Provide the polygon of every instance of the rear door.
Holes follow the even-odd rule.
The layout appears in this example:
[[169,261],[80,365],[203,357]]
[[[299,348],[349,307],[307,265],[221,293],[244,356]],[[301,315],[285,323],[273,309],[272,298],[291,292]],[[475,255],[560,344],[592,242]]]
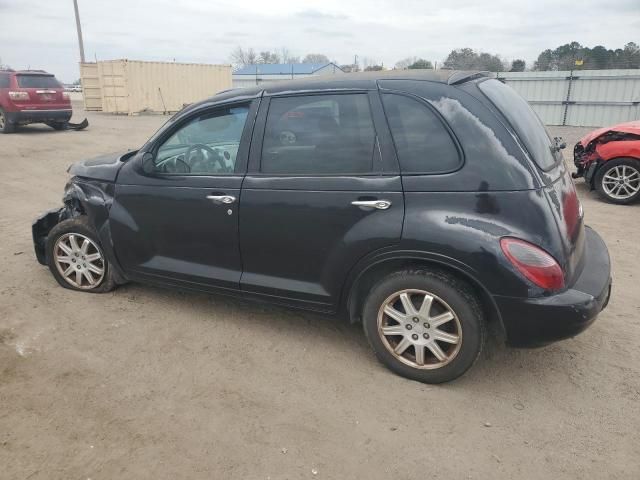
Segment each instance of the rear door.
[[278,96],[265,99],[261,106],[252,143],[249,170],[242,187],[240,210],[240,241],[243,264],[242,291],[269,297],[275,301],[328,311],[335,310],[346,275],[357,261],[372,252],[397,244],[401,236],[404,208],[403,194],[396,161],[377,92],[349,92]]

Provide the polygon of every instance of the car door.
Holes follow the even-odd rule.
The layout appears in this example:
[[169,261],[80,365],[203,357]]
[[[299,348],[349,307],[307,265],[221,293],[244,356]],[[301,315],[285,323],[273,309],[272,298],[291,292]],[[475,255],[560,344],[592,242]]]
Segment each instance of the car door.
[[250,138],[258,101],[212,107],[184,116],[171,125],[137,155],[138,160],[125,165],[119,176],[115,190],[115,200],[110,212],[110,223],[116,256],[126,273],[133,278],[183,284],[194,288],[217,289],[238,289],[241,270],[241,262],[238,241],[238,202],[242,180],[246,169]]
[[398,243],[401,235],[404,207],[403,194],[396,160],[377,92],[324,92],[320,94],[288,95],[265,97],[261,105],[252,143],[249,171],[243,184],[240,207],[240,241],[243,260],[242,290],[249,294],[269,297],[274,301],[327,311],[335,310],[347,274],[357,261],[370,253]]

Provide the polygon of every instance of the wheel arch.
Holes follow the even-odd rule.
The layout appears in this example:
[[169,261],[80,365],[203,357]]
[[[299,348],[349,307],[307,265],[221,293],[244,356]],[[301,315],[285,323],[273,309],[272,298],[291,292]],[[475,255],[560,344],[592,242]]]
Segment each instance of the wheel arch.
[[116,283],[125,283],[127,279],[118,261],[114,250],[109,221],[109,211],[112,204],[114,187],[112,183],[105,182],[83,181],[75,177],[66,186],[63,198],[64,208],[61,220],[72,218],[82,215],[86,215],[90,225],[95,231],[106,257],[113,269]]
[[393,272],[409,269],[421,269],[439,271],[451,275],[468,284],[476,294],[482,305],[486,318],[497,325],[504,335],[505,329],[500,312],[493,298],[489,292],[472,272],[469,267],[453,259],[423,252],[395,252],[366,262],[355,269],[343,290],[342,310],[352,323],[360,322],[363,307],[367,294],[376,282],[381,278]]

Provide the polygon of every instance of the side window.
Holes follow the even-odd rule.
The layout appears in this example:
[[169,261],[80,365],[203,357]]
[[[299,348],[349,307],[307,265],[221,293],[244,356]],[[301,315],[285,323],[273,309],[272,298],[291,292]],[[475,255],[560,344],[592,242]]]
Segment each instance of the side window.
[[10,76],[7,74],[0,73],[0,88],[9,88],[10,86]]
[[391,94],[382,94],[383,104],[403,174],[427,174],[447,172],[454,170],[460,166],[461,160],[459,153],[452,138],[440,119],[425,105],[416,100],[403,95]]
[[174,133],[158,148],[154,163],[155,171],[159,173],[202,175],[234,174],[236,158],[249,108],[247,105],[220,109],[200,115],[182,126]]
[[375,133],[367,94],[330,94],[271,98],[268,112],[262,150],[261,171],[265,173],[278,174],[304,174],[308,175],[353,174],[371,173],[373,166]]

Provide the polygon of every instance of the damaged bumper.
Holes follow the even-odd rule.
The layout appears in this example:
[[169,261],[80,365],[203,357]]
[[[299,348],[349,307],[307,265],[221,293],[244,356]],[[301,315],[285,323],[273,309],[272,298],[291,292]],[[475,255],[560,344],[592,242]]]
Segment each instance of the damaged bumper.
[[607,247],[599,235],[592,228],[586,227],[585,266],[573,286],[560,293],[540,298],[518,298],[498,296],[494,297],[502,315],[509,345],[519,347],[537,347],[577,335],[591,325],[602,310],[607,306],[611,293],[611,264]]
[[47,264],[46,253],[46,240],[47,236],[53,227],[61,221],[64,220],[64,208],[60,206],[60,208],[49,210],[38,217],[32,224],[32,235],[36,257],[39,263],[45,265]]
[[75,130],[77,131],[82,130],[88,127],[89,123],[87,119],[85,118],[82,122],[78,123],[74,123],[70,122],[67,123],[67,129],[71,130]]
[[7,119],[10,123],[19,124],[37,123],[58,122],[66,122],[70,120],[72,115],[72,109],[37,110],[22,110],[14,112],[6,112]]

